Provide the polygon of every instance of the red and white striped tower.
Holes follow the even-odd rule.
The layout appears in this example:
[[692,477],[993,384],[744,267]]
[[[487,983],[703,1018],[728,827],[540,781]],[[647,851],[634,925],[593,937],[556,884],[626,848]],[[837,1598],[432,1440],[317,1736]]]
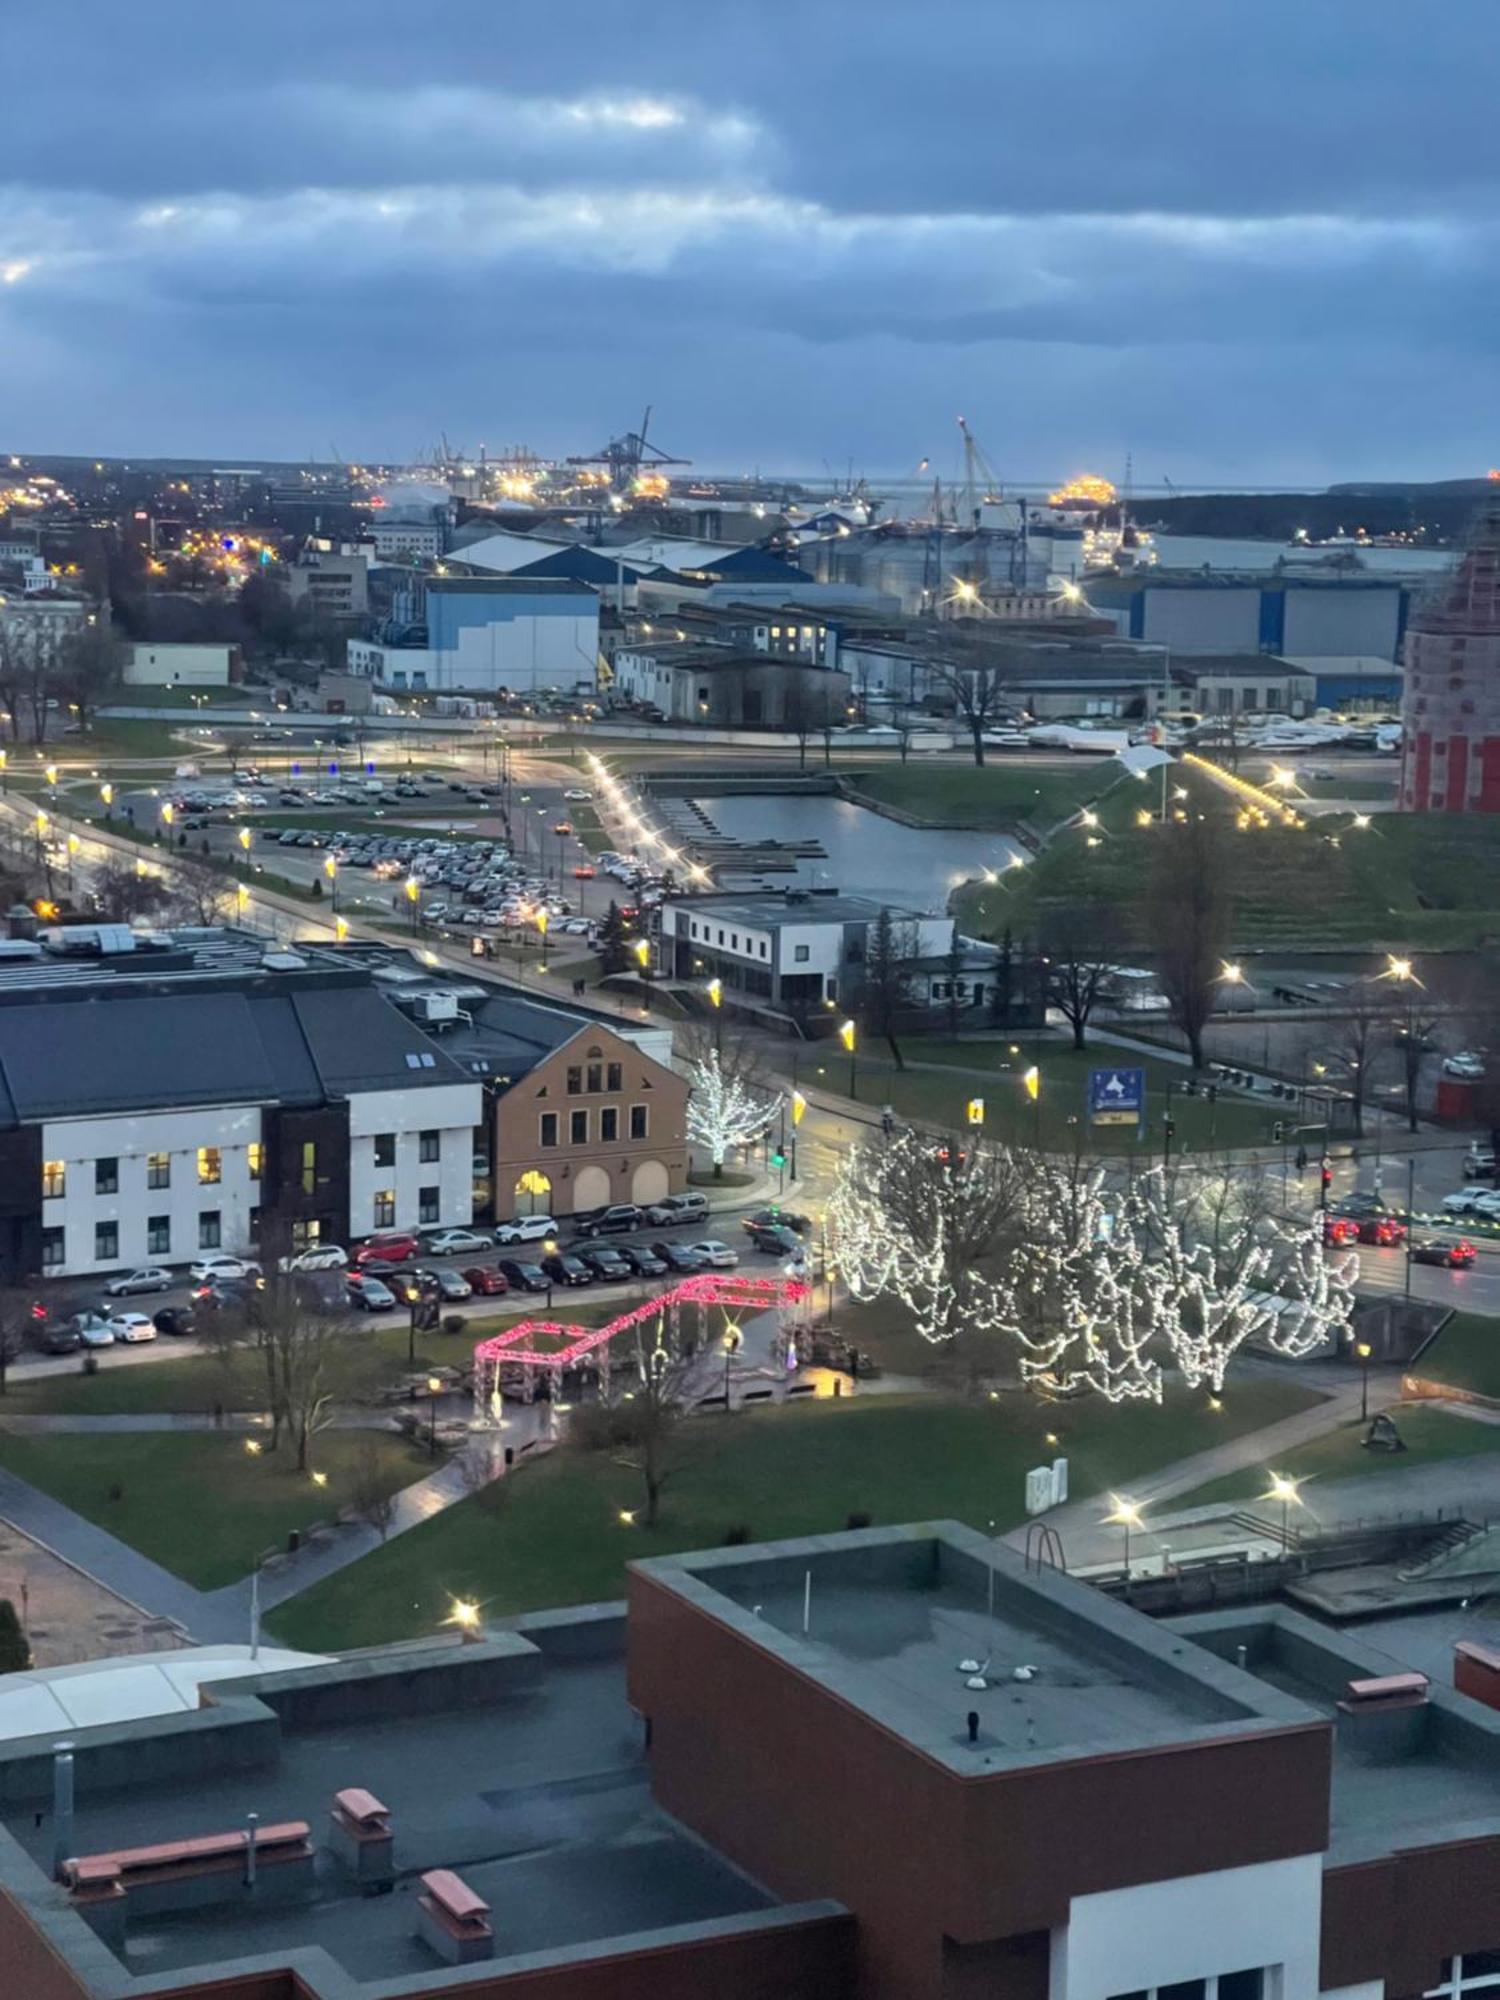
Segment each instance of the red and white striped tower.
[[1461,561],[1432,597],[1414,611],[1407,630],[1400,807],[1404,811],[1500,812],[1500,500],[1499,496],[1482,507]]

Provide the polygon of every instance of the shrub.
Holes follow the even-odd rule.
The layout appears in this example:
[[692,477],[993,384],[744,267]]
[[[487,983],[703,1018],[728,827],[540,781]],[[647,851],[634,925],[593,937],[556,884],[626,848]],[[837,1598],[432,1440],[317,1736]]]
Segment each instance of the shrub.
[[30,1649],[14,1605],[10,1599],[0,1599],[0,1674],[25,1671],[32,1665]]

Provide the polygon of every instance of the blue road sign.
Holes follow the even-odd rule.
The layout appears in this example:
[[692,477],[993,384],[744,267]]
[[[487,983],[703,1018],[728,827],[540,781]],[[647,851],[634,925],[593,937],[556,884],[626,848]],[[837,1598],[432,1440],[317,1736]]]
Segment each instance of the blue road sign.
[[1143,1118],[1146,1098],[1146,1073],[1143,1068],[1122,1068],[1093,1069],[1089,1074],[1088,1105],[1090,1122],[1097,1125],[1138,1125]]

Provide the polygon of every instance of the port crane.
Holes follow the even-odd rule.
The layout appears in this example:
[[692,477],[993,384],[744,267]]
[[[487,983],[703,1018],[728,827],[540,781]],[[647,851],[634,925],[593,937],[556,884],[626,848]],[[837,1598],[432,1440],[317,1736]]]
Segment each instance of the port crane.
[[611,440],[596,454],[568,457],[567,464],[581,468],[601,466],[607,469],[609,486],[616,491],[630,491],[643,476],[656,476],[664,466],[688,466],[692,461],[668,453],[649,441],[649,426],[654,409],[647,405],[639,431],[631,431]]

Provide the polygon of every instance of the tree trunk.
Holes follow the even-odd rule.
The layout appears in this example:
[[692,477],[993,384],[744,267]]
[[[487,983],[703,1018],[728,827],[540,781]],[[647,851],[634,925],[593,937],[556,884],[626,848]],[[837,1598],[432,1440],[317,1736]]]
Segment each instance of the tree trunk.
[[1195,1072],[1203,1070],[1206,1066],[1205,1062],[1201,1026],[1193,1026],[1186,1030],[1188,1041],[1191,1067]]
[[905,1067],[904,1059],[894,1029],[888,1029],[886,1033],[886,1039],[892,1055],[894,1065],[898,1072],[904,1071]]
[[655,1473],[649,1470],[645,1474],[647,1501],[645,1525],[653,1528],[658,1524],[660,1503],[661,1481]]
[[983,727],[982,722],[976,719],[970,723],[975,766],[981,768],[985,767],[985,747],[983,741]]
[[1073,1037],[1073,1044],[1075,1051],[1083,1051],[1086,1047],[1086,1023],[1082,1016],[1072,1018],[1071,1024]]

